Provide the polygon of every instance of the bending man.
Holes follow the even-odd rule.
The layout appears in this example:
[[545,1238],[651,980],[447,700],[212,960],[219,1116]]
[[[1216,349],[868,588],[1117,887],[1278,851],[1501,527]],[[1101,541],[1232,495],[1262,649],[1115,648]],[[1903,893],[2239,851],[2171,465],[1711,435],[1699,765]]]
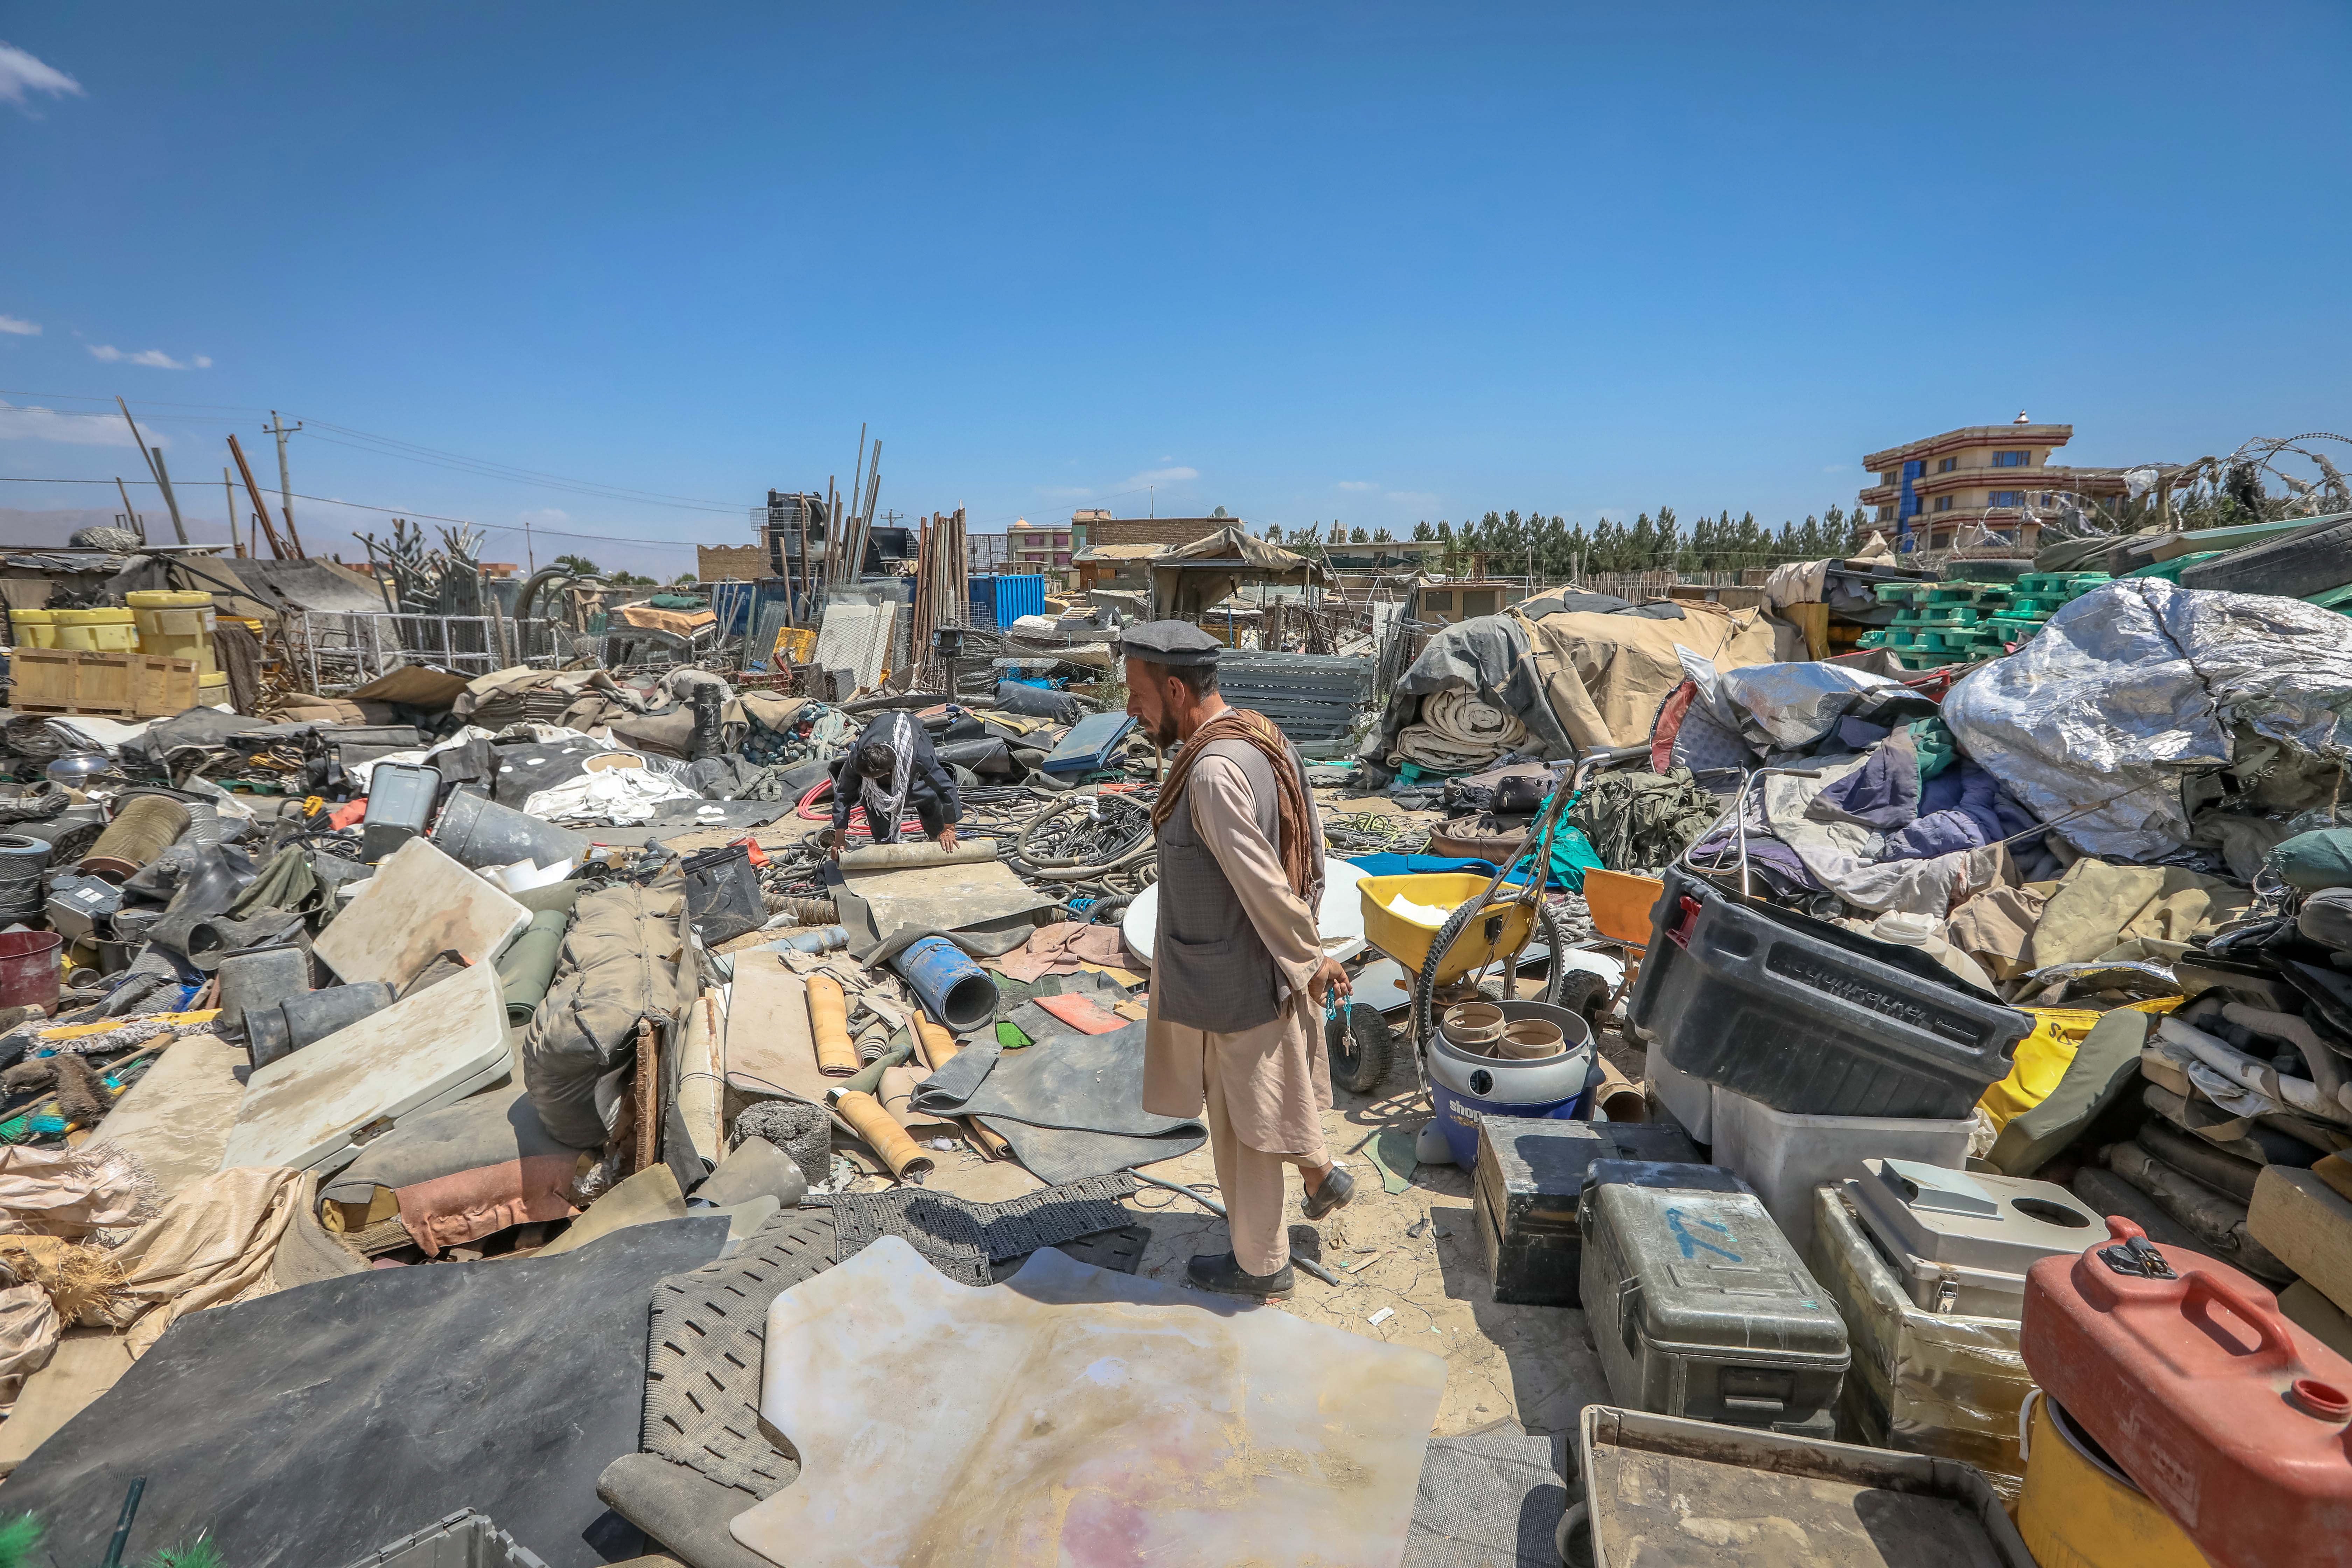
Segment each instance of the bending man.
[[904,812],[912,808],[926,837],[936,840],[942,849],[953,850],[959,840],[953,825],[961,819],[961,801],[952,774],[939,760],[928,732],[904,710],[878,715],[835,765],[832,813],[834,834],[830,854],[837,860],[843,851],[852,808],[862,805],[875,844],[898,843]]
[[1216,689],[1217,642],[1189,624],[1168,620],[1132,628],[1122,640],[1131,717],[1162,747],[1182,742],[1154,807],[1160,894],[1147,1032],[1143,1110],[1160,1116],[1205,1119],[1229,1220],[1232,1251],[1192,1258],[1187,1276],[1196,1287],[1237,1295],[1287,1298],[1295,1288],[1284,1215],[1286,1163],[1302,1168],[1307,1218],[1318,1219],[1349,1201],[1353,1182],[1328,1159],[1319,1115],[1333,1103],[1318,1012],[1329,990],[1349,991],[1345,972],[1321,952],[1316,915],[1325,880],[1321,829],[1298,753],[1269,719],[1227,705]]

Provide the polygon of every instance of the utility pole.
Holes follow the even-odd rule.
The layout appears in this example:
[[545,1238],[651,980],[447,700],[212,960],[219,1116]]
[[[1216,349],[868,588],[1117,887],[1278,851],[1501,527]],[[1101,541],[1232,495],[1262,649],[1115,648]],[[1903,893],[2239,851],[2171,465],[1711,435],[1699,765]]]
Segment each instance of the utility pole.
[[226,518],[234,555],[239,558],[247,556],[247,551],[235,517],[236,508],[230,470],[225,466],[223,472]]
[[529,512],[523,513],[524,528],[526,534],[528,574],[536,575],[535,554]]
[[145,443],[123,400],[118,395],[117,401],[133,437],[134,444],[146,461],[169,509],[179,544],[187,544],[189,541],[168,475],[163,467],[161,447],[149,447]]
[[272,410],[272,425],[268,431],[275,436],[281,479],[281,507],[287,524],[289,539],[298,558],[305,554],[293,520],[290,505],[290,479],[286,441],[288,436],[303,428],[300,422],[289,429],[284,426],[277,411]]

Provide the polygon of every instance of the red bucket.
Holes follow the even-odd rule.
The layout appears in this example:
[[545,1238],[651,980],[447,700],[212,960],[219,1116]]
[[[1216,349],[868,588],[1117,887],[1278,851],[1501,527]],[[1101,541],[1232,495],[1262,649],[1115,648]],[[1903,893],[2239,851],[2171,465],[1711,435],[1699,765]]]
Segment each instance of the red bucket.
[[0,1005],[37,1005],[54,1012],[60,992],[62,936],[53,931],[0,931]]

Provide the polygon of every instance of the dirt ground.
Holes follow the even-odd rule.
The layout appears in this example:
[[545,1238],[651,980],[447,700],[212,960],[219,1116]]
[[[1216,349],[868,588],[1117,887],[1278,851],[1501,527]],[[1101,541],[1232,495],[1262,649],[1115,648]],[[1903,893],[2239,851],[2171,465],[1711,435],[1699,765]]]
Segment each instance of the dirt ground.
[[[1384,1128],[1415,1130],[1428,1116],[1427,1105],[1411,1088],[1412,1066],[1401,1060],[1379,1097],[1337,1092],[1338,1104],[1323,1119],[1328,1145],[1358,1184],[1349,1205],[1313,1226],[1299,1212],[1304,1191],[1295,1175],[1289,1183],[1288,1207],[1293,1254],[1318,1259],[1347,1279],[1337,1289],[1299,1271],[1295,1297],[1267,1308],[1443,1356],[1449,1364],[1444,1396],[1433,1434],[1446,1436],[1475,1431],[1508,1418],[1535,1432],[1570,1431],[1581,1406],[1608,1397],[1600,1366],[1584,1340],[1583,1313],[1574,1309],[1504,1305],[1494,1301],[1472,1215],[1469,1172],[1454,1166],[1420,1166],[1403,1193],[1390,1194],[1360,1144]],[[1175,1194],[1146,1186],[1128,1205],[1152,1234],[1140,1272],[1159,1280],[1181,1283],[1189,1257],[1227,1250],[1225,1222]],[[934,1189],[984,1202],[1014,1197],[1043,1184],[1014,1163],[946,1160],[928,1183]],[[1206,1144],[1189,1155],[1143,1168],[1148,1174],[1215,1192],[1212,1158]],[[1604,1033],[1602,1053],[1638,1081],[1643,1053]],[[1431,1221],[1416,1237],[1407,1232],[1425,1216]]]

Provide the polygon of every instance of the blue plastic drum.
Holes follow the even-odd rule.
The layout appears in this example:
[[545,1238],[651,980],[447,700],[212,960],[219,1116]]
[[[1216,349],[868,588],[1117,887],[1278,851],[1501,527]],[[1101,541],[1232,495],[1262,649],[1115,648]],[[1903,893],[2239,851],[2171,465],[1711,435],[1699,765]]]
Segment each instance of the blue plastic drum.
[[1459,1049],[1436,1032],[1431,1037],[1425,1060],[1437,1125],[1458,1165],[1467,1171],[1475,1165],[1480,1115],[1565,1120],[1580,1119],[1586,1111],[1594,1050],[1588,1024],[1580,1014],[1544,1003],[1516,1001],[1498,1003],[1506,1022],[1538,1018],[1559,1027],[1567,1048],[1549,1058],[1511,1059],[1491,1058]]

